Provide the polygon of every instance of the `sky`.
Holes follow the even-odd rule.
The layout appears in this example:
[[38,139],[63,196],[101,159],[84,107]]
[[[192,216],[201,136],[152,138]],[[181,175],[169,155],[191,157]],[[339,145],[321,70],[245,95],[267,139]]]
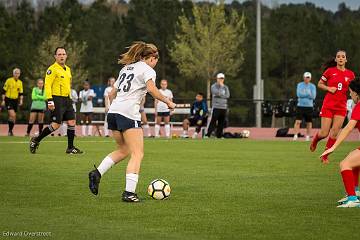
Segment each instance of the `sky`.
[[[261,0],[263,4],[265,4],[271,7],[277,6],[284,3],[286,4],[289,3],[293,3],[295,4],[309,2],[313,3],[317,6],[325,8],[326,10],[330,10],[334,12],[338,9],[338,5],[343,2],[345,2],[348,7],[353,10],[356,10],[360,8],[360,0]],[[80,2],[87,3],[92,2],[95,0],[77,0]],[[226,3],[230,3],[234,0],[225,0]],[[39,0],[30,0],[35,3]],[[244,0],[238,0],[236,1],[242,2],[246,1]],[[198,1],[205,1],[203,0],[195,0]],[[211,1],[216,1],[214,0],[208,0]]]
[[[322,7],[328,10],[335,11],[338,9],[338,5],[343,2],[350,8],[354,10],[356,10],[360,8],[360,0],[261,0],[263,4],[265,4],[269,6],[274,6],[285,3],[295,3],[293,4],[309,2],[313,3],[317,6]],[[231,0],[226,0],[227,3],[231,3],[233,1]],[[238,0],[239,2],[243,2],[245,0]]]

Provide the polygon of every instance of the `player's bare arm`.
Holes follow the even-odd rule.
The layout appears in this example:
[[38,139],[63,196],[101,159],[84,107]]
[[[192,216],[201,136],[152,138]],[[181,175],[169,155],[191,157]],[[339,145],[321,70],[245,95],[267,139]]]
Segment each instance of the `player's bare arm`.
[[336,87],[331,87],[327,86],[323,80],[319,80],[318,85],[318,87],[322,90],[327,91],[331,93],[335,93],[337,89]]

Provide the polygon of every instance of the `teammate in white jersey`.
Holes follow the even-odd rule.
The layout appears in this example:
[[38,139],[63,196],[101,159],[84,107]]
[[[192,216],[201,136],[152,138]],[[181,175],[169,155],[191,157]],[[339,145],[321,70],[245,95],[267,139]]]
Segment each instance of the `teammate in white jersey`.
[[[154,102],[156,113],[155,136],[156,138],[160,137],[160,125],[163,119],[164,122],[165,134],[166,138],[170,138],[170,123],[169,125],[170,119],[170,110],[166,104],[155,99],[155,104]],[[168,89],[167,88],[168,85],[167,80],[163,79],[160,83],[161,88],[159,90],[160,93],[165,97],[171,101],[172,101],[173,97],[172,91]]]
[[145,107],[146,97],[145,95],[141,102],[140,107],[141,120],[144,133],[144,136],[147,137],[151,137],[150,127],[149,126],[147,118],[145,111]]
[[[76,113],[77,112],[76,105],[77,101],[78,103],[78,98],[79,98],[77,93],[75,89],[71,89],[71,94],[70,96],[72,101],[72,105],[75,113],[75,120],[76,118]],[[59,136],[67,136],[67,123],[65,122],[63,122],[59,129]],[[53,137],[53,134],[52,135]]]
[[108,87],[104,90],[104,94],[105,110],[105,114],[104,129],[104,133],[105,137],[109,137],[109,132],[107,120],[107,114],[110,107],[110,103],[109,94],[111,91],[115,82],[115,78],[114,77],[110,77],[108,80]]
[[81,103],[80,111],[82,120],[81,125],[82,123],[82,135],[85,136],[91,136],[92,134],[92,127],[91,123],[93,110],[93,105],[92,100],[96,95],[93,89],[90,89],[90,84],[87,80],[83,82],[83,87],[84,89],[80,91],[79,96],[79,100]]
[[100,165],[94,170],[89,173],[89,185],[90,191],[97,196],[101,176],[114,165],[130,155],[130,159],[127,166],[126,173],[126,185],[125,190],[122,195],[122,200],[126,202],[138,202],[139,200],[136,193],[136,189],[141,162],[144,154],[143,139],[143,131],[141,128],[141,123],[140,104],[146,93],[148,92],[155,98],[166,103],[171,110],[176,106],[173,102],[163,96],[156,87],[155,81],[156,77],[156,73],[153,68],[156,66],[159,56],[158,51],[155,45],[142,42],[135,42],[129,47],[128,51],[120,56],[119,63],[125,65],[121,70],[112,90],[109,95],[111,104],[108,115],[108,125],[117,144],[117,149],[104,158]]

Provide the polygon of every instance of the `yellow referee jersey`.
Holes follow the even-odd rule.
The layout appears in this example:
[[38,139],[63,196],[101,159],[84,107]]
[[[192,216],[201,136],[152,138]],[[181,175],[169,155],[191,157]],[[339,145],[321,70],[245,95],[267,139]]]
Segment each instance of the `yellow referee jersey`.
[[56,62],[48,68],[46,74],[44,86],[45,91],[45,95],[48,99],[52,98],[53,95],[57,96],[70,97],[71,89],[71,85],[72,77],[70,68],[67,66],[63,67]]
[[10,78],[8,78],[5,83],[3,88],[5,92],[5,96],[8,98],[13,99],[18,99],[19,97],[19,95],[23,94],[23,85],[21,80],[16,80],[12,77]]

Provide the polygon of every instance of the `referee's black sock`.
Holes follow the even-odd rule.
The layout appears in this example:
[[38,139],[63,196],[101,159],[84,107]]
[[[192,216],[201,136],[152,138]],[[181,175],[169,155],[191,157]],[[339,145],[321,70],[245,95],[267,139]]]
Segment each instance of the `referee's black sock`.
[[27,134],[30,134],[31,130],[33,126],[33,123],[28,123],[27,130]]
[[44,129],[39,135],[40,136],[36,137],[36,141],[39,142],[44,138],[50,134],[54,131],[56,130],[50,125]]
[[39,135],[41,133],[43,129],[43,125],[45,125],[43,123],[39,123],[38,125],[39,129]]
[[13,120],[8,120],[9,132],[12,132],[15,124]]
[[74,147],[74,143],[73,145],[75,134],[75,126],[68,126],[67,130],[68,144],[68,149],[70,149]]

